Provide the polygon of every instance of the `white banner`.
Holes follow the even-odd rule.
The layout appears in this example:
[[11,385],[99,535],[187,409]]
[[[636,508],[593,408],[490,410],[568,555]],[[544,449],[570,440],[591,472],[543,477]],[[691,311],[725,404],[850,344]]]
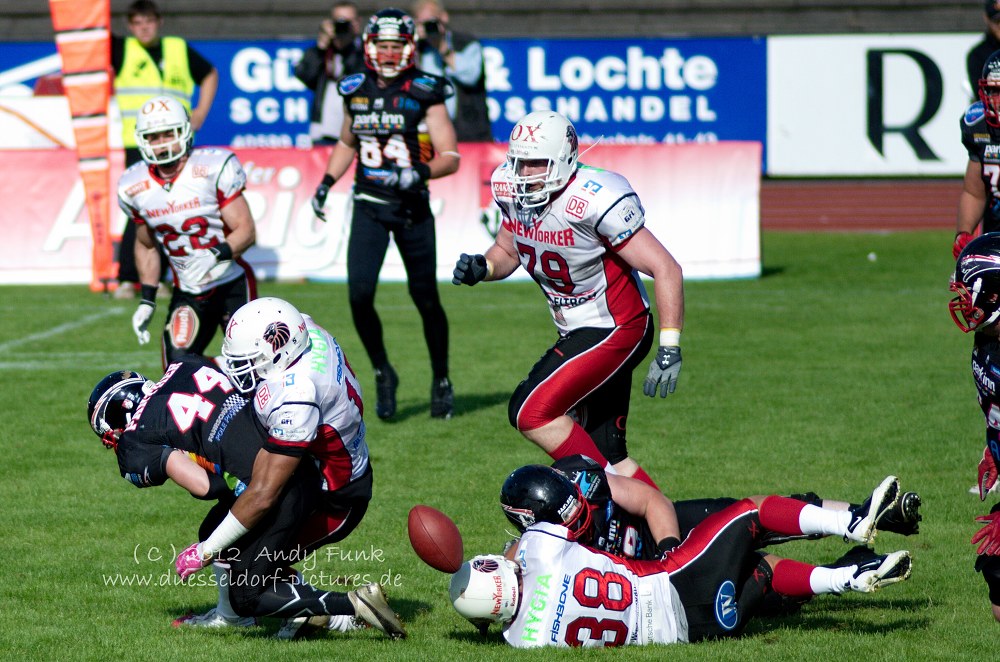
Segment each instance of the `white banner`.
[[961,142],[959,122],[972,97],[965,66],[965,56],[982,34],[910,34],[906,35],[799,36],[768,37],[768,93],[767,174],[775,176],[850,176],[963,175],[968,158]]

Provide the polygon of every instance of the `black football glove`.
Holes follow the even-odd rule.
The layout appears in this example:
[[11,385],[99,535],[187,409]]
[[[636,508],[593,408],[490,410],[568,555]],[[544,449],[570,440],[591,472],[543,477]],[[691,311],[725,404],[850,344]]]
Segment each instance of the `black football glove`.
[[320,184],[317,188],[311,202],[314,213],[317,217],[325,222],[326,218],[323,209],[331,187],[335,183],[335,179],[328,174],[325,174]]
[[655,397],[659,389],[661,397],[665,398],[667,394],[675,391],[677,381],[681,368],[682,360],[680,346],[660,346],[656,356],[650,364],[643,386],[643,394],[650,397]]
[[480,254],[471,256],[463,253],[457,262],[453,274],[453,284],[458,285],[465,284],[472,286],[486,278],[488,271],[486,258]]

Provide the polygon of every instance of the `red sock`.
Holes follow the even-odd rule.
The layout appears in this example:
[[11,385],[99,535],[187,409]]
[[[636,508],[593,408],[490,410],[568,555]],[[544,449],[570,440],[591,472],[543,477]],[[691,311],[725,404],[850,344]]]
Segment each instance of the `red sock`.
[[793,597],[806,597],[814,595],[810,582],[810,577],[816,566],[789,559],[782,559],[775,565],[772,583],[772,587],[776,592]]
[[799,517],[802,510],[807,503],[786,497],[772,495],[765,498],[759,507],[759,517],[761,524],[764,528],[777,533],[789,535],[799,535],[803,533],[800,526]]
[[598,449],[590,435],[577,423],[573,422],[572,428],[568,437],[549,454],[555,461],[571,455],[580,454],[587,456],[599,463],[603,468],[607,468],[608,462]]
[[632,477],[648,484],[659,491],[660,491],[658,486],[643,468],[639,467]]

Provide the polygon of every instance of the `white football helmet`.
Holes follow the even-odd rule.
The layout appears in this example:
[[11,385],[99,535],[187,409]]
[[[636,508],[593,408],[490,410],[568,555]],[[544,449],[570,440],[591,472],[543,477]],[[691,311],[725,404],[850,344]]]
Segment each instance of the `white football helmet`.
[[[137,114],[135,137],[138,148],[143,159],[149,164],[164,165],[178,160],[190,150],[193,138],[189,115],[185,107],[176,99],[165,96],[159,96],[150,99],[142,105]],[[172,132],[172,138],[169,142],[152,145],[149,140],[151,136],[164,132]],[[159,157],[157,152],[163,152]]]
[[[511,132],[508,145],[507,158],[514,187],[514,198],[522,208],[534,208],[546,205],[554,194],[562,190],[576,171],[578,158],[578,138],[573,124],[565,117],[554,111],[537,111],[528,114],[515,125]],[[549,164],[544,172],[526,175],[522,174],[526,161],[546,160]]]
[[227,326],[222,348],[222,369],[241,393],[250,393],[255,389],[259,381],[280,373],[309,349],[311,345],[303,316],[291,303],[278,298],[268,297],[254,300],[242,306],[234,313]]
[[505,623],[513,619],[518,610],[520,594],[519,569],[517,564],[499,555],[479,555],[466,562],[451,578],[449,591],[451,600],[457,612],[478,627],[484,628],[493,623]]

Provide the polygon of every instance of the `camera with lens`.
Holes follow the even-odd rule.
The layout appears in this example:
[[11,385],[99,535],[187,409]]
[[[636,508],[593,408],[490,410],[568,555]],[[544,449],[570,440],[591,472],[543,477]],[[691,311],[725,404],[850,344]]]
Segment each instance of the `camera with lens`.
[[339,37],[347,36],[352,34],[352,26],[351,21],[343,20],[337,20],[333,22],[334,32],[334,36]]
[[432,19],[422,23],[425,37],[427,43],[435,48],[439,48],[442,38],[442,32],[443,32],[441,24],[437,19]]

